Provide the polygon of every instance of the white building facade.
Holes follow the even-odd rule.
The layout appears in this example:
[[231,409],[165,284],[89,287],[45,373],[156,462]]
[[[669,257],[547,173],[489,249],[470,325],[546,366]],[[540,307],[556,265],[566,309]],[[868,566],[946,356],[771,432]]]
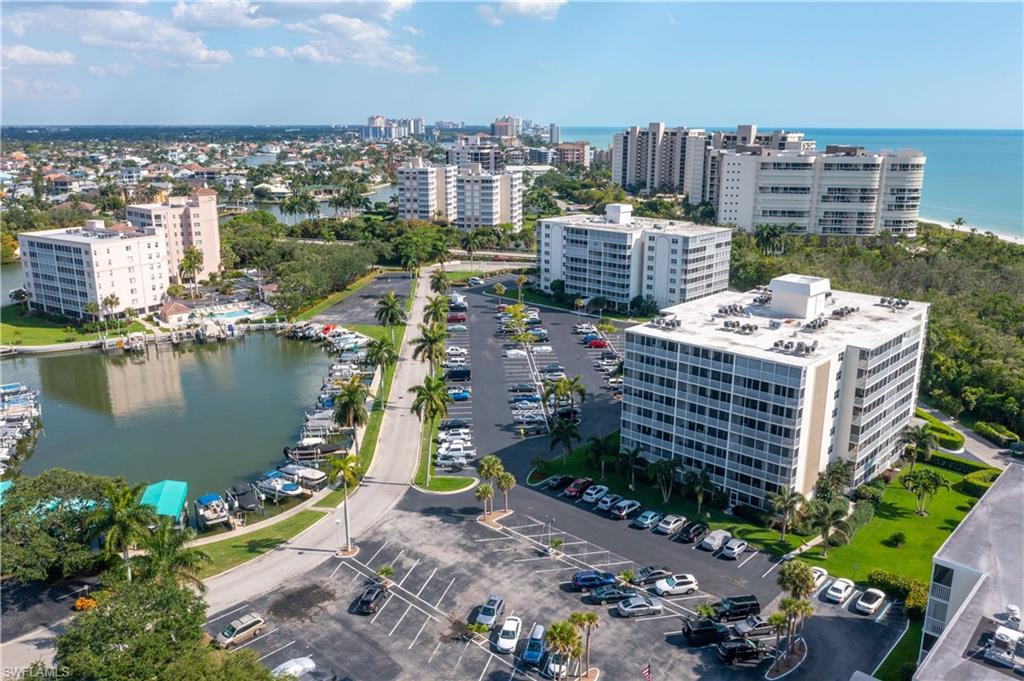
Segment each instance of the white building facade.
[[567,293],[587,298],[600,297],[625,310],[637,296],[653,299],[660,308],[719,292],[727,289],[732,230],[677,221],[632,217],[632,206],[625,204],[608,204],[604,217],[584,214],[543,219],[537,222],[537,246],[541,289],[550,292],[553,281],[563,281]]
[[901,433],[912,417],[920,378],[928,313],[928,304],[832,290],[829,280],[790,274],[773,280],[769,286],[748,293],[724,292],[662,310],[662,318],[626,330],[621,440],[624,447],[639,446],[648,461],[671,460],[679,472],[704,469],[730,503],[765,507],[770,495],[789,488],[810,497],[818,476],[831,461],[846,460],[854,465],[854,484],[861,484],[887,469],[902,453]]
[[454,165],[460,168],[464,166],[478,164],[485,170],[489,172],[497,172],[501,166],[501,149],[487,138],[479,135],[474,135],[460,138],[447,151],[447,161],[449,165]]
[[156,228],[165,235],[169,274],[176,281],[180,281],[179,267],[185,252],[193,246],[203,254],[202,266],[196,274],[196,280],[208,279],[211,274],[220,270],[221,263],[220,242],[216,192],[210,189],[196,189],[189,197],[171,196],[164,203],[134,204],[126,206],[126,219],[133,226],[141,229]]
[[478,164],[469,164],[461,167],[456,180],[456,226],[462,229],[511,224],[518,230],[523,227],[522,200],[524,190],[521,172],[489,172]]
[[458,170],[454,165],[433,166],[426,163],[420,158],[415,158],[398,170],[398,215],[401,219],[430,221],[439,218],[455,222],[457,209],[456,182]]

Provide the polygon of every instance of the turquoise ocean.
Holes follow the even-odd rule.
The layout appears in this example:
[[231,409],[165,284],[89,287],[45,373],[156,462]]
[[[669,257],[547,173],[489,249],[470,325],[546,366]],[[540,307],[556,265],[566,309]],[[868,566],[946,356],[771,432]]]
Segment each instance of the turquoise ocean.
[[[780,127],[802,131],[821,148],[828,144],[854,144],[872,150],[903,148],[919,149],[927,155],[924,187],[920,213],[922,218],[949,222],[962,216],[970,227],[1024,239],[1024,130],[864,129],[806,128],[798,126],[759,126],[764,130]],[[561,135],[564,141],[585,140],[598,147],[609,147],[613,135],[626,127],[578,127],[562,126]]]

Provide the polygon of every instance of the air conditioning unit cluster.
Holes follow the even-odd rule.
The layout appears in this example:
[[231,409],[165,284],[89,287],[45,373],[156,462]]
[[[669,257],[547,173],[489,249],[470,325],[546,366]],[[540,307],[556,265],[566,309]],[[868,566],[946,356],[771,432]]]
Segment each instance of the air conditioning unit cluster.
[[724,326],[725,330],[733,331],[742,335],[751,335],[758,329],[758,325],[750,323],[742,323],[738,321],[725,321]]
[[807,322],[804,325],[804,329],[811,330],[816,330],[824,328],[828,325],[828,320],[822,317],[820,317]]
[[844,306],[832,311],[832,316],[836,318],[844,318],[856,312],[859,312],[859,306],[855,307],[851,306]]
[[772,297],[770,293],[756,296],[753,300],[753,304],[764,306],[770,304]]
[[732,304],[724,306],[719,306],[718,311],[719,315],[743,315],[744,311],[743,306],[738,304]]
[[879,304],[885,307],[900,309],[907,307],[910,301],[905,299],[882,297]]
[[650,325],[657,328],[670,329],[678,329],[681,325],[681,321],[674,316],[667,316],[663,317],[656,317],[650,321]]
[[773,349],[789,353],[800,355],[809,355],[816,351],[818,347],[818,340],[811,343],[806,343],[802,341],[792,341],[776,340],[773,345]]

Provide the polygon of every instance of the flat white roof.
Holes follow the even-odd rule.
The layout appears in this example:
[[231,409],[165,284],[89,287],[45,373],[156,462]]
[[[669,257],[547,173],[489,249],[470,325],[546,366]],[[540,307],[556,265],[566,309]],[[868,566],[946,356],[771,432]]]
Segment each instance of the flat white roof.
[[91,244],[99,241],[111,239],[113,240],[130,239],[159,236],[159,234],[137,230],[113,230],[105,229],[95,230],[76,227],[74,228],[45,230],[29,232],[23,232],[19,235],[28,238],[41,238],[83,244]]
[[671,234],[678,234],[684,236],[694,236],[721,233],[731,233],[731,228],[706,225],[699,225],[692,222],[655,218],[637,217],[633,215],[628,223],[622,224],[611,222],[605,216],[586,213],[581,213],[563,216],[544,218],[538,222],[557,223],[576,228],[589,228],[628,232],[634,232],[646,229],[656,229]]
[[[813,320],[799,318],[773,310],[769,304],[754,302],[765,294],[766,290],[743,292],[727,291],[663,309],[662,316],[678,320],[678,327],[656,326],[651,322],[631,327],[630,332],[796,366],[809,366],[819,362],[821,358],[844,350],[849,346],[870,348],[919,323],[928,306],[925,302],[907,301],[906,307],[883,306],[878,296],[833,290],[824,308],[823,318],[829,323],[816,329],[805,328],[805,323]],[[808,344],[818,343],[817,349],[809,354],[797,354],[794,347],[801,342]],[[737,325],[757,325],[750,334],[726,328],[726,322]],[[793,342],[793,350],[775,349],[775,341]],[[833,312],[842,308],[855,308],[845,316],[834,316]],[[816,283],[819,278],[811,277],[812,283]]]

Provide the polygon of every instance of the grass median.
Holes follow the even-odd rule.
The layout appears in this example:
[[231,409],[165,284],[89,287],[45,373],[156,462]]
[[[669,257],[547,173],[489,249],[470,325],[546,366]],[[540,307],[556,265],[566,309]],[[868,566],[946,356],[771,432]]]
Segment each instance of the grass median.
[[[422,489],[434,492],[451,492],[469,488],[474,482],[474,478],[466,476],[439,476],[434,474],[434,464],[431,454],[431,448],[436,453],[436,448],[431,447],[431,443],[436,441],[439,429],[439,420],[435,419],[431,424],[424,424],[420,445],[420,458],[414,485]],[[427,481],[429,467],[430,482]]]
[[923,626],[923,620],[909,621],[909,627],[897,644],[885,659],[875,674],[875,678],[881,681],[902,681],[911,677],[905,672],[912,666],[916,664],[920,651]]
[[211,557],[211,561],[204,564],[200,571],[200,578],[206,578],[222,572],[270,551],[283,544],[311,526],[325,515],[322,511],[304,510],[280,522],[244,535],[240,535],[198,547]]

